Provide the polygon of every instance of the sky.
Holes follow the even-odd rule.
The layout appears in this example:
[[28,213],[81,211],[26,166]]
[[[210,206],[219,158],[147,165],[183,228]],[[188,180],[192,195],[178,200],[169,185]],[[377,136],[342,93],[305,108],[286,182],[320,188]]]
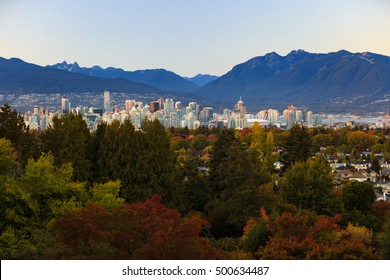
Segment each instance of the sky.
[[384,0],[129,0],[0,0],[0,57],[10,58],[15,57],[43,66],[64,61],[71,62],[77,61],[80,66],[89,67],[94,65],[119,67],[129,71],[162,68],[172,71],[182,76],[190,77],[200,73],[222,75],[230,70],[233,66],[258,56],[274,51],[281,55],[287,55],[291,50],[301,49],[315,53],[327,53],[343,49],[353,52],[372,52],[390,56],[390,1]]

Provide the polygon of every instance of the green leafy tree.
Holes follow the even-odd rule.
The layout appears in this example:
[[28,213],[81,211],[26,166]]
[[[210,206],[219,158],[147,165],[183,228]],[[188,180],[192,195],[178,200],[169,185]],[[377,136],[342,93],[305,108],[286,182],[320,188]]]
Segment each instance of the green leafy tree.
[[12,144],[11,141],[4,138],[0,138],[0,176],[3,175],[12,175],[15,173],[17,165],[15,149]]
[[382,254],[384,259],[389,260],[390,260],[390,218],[387,218],[387,220],[384,224],[382,231],[378,234],[378,238],[380,245]]
[[313,136],[310,141],[311,141],[311,145],[314,151],[317,152],[320,150],[320,147],[325,147],[332,145],[333,141],[333,139],[331,135],[329,134],[318,134],[314,136]]
[[123,199],[119,197],[120,187],[120,181],[118,180],[116,181],[110,181],[106,183],[98,184],[98,183],[93,186],[92,191],[92,197],[90,201],[88,201],[92,204],[97,205],[104,206],[106,209],[111,210],[118,207],[123,203],[124,203],[124,199]]
[[351,223],[355,225],[364,226],[373,230],[378,231],[380,230],[379,222],[374,213],[373,204],[376,198],[374,187],[370,183],[366,182],[359,182],[353,180],[346,183],[342,189],[341,196],[344,205],[345,211],[342,216],[343,216],[343,224]]
[[372,205],[376,198],[373,186],[367,182],[360,182],[353,180],[347,182],[342,189],[342,199],[345,209],[350,211],[355,210],[361,211],[363,213],[372,213],[373,211]]
[[71,181],[73,169],[69,163],[59,167],[54,166],[54,157],[50,154],[44,154],[36,161],[32,159],[29,160],[24,173],[17,181],[9,177],[1,183],[2,193],[1,199],[3,203],[0,206],[1,215],[0,252],[1,258],[12,259],[39,259],[43,258],[44,254],[54,248],[54,241],[53,234],[51,234],[48,226],[52,221],[60,217],[65,213],[71,210],[77,209],[85,205],[89,197],[84,184],[80,183],[74,183]]
[[333,176],[331,172],[331,169],[327,161],[321,157],[318,157],[314,159],[310,159],[305,162],[296,162],[285,174],[285,179],[282,183],[280,193],[283,200],[301,208],[310,210],[320,214],[333,215],[339,213],[342,209],[341,201],[337,198],[333,186]]

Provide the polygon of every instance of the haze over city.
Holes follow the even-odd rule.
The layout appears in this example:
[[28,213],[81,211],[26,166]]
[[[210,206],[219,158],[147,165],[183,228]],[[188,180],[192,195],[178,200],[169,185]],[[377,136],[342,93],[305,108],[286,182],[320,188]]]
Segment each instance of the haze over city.
[[16,1],[5,0],[0,2],[0,36],[2,40],[0,55],[7,58],[16,57],[40,65],[47,65],[66,60],[70,62],[76,61],[81,65],[90,67],[97,64],[103,67],[113,66],[129,70],[164,68],[175,72],[183,76],[193,76],[199,73],[222,75],[228,71],[235,65],[256,56],[265,54],[272,51],[285,55],[293,49],[304,49],[310,52],[323,53],[346,49],[352,52],[362,52],[366,51],[390,55],[390,3],[384,0],[368,1],[361,0],[329,1],[289,1],[285,0],[269,1],[221,1],[181,1],[177,0],[159,1],[155,0],[143,1],[138,0],[130,1],[81,1],[69,0],[51,1],[47,0],[31,1],[22,0]]

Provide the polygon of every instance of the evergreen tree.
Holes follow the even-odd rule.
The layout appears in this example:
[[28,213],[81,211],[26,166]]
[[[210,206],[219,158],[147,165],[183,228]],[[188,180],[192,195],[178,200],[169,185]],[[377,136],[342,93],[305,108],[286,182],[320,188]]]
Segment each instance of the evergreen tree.
[[282,150],[281,155],[281,161],[283,165],[283,171],[286,171],[293,163],[301,161],[302,162],[306,161],[310,156],[310,150],[311,148],[310,143],[310,139],[306,129],[297,124],[295,124],[288,133],[281,146]]
[[234,129],[228,129],[226,130],[222,130],[215,143],[212,147],[211,154],[211,158],[209,164],[210,181],[213,192],[219,192],[222,188],[217,178],[218,177],[217,170],[218,166],[223,163],[227,161],[227,152],[230,147],[234,143],[238,144],[238,140],[235,138]]
[[17,113],[16,110],[12,110],[8,104],[4,104],[4,105],[0,107],[0,138],[5,138],[11,141],[12,145],[15,147],[20,162],[24,167],[27,163],[27,160],[32,157],[36,158],[39,156],[39,152],[37,140],[32,133],[31,135],[29,128],[25,123],[22,116]]
[[374,158],[371,163],[371,169],[377,173],[378,174],[380,173],[381,169],[380,163],[377,157],[374,157]]
[[55,116],[53,119],[53,126],[46,129],[43,135],[43,147],[45,152],[51,152],[54,156],[56,165],[58,166],[70,162],[74,168],[73,179],[77,181],[87,181],[90,175],[91,162],[88,158],[88,148],[90,133],[84,120],[83,120],[81,115],[68,114],[61,117]]
[[229,148],[225,151],[226,157],[221,159],[219,165],[214,168],[214,180],[218,187],[214,191],[214,198],[207,207],[209,220],[212,225],[212,231],[214,235],[219,237],[226,236],[241,236],[243,228],[248,219],[259,212],[260,207],[260,203],[258,188],[265,180],[258,172],[254,161],[249,159],[248,153],[239,142],[233,142]]

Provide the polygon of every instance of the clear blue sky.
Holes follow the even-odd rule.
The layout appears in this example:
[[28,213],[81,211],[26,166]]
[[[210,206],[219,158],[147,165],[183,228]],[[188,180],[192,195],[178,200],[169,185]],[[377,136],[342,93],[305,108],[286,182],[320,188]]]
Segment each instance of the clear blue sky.
[[17,57],[29,62],[41,65],[53,64],[65,60],[72,62],[76,61],[82,66],[120,67],[129,70],[164,68],[175,72],[183,76],[192,76],[198,73],[224,74],[237,64],[272,51],[285,55],[294,49],[303,49],[310,52],[325,53],[344,49],[354,52],[370,51],[390,56],[390,1],[385,0],[190,0],[0,0],[0,57]]

